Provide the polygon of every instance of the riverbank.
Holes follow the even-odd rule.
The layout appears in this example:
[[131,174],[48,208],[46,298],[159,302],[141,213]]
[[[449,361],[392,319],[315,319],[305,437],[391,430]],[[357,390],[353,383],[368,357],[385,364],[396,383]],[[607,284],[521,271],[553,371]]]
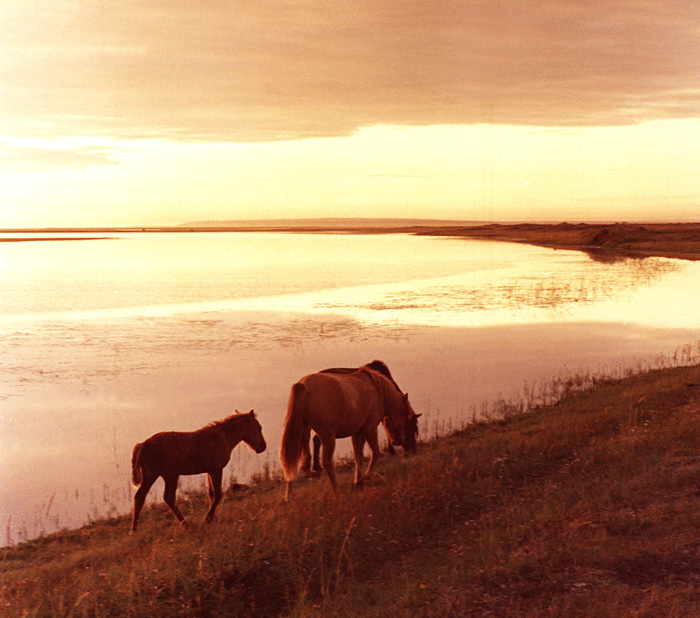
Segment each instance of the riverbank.
[[140,534],[129,536],[127,518],[112,519],[0,550],[0,605],[4,616],[358,616],[626,616],[694,616],[700,599],[700,574],[696,571],[700,549],[700,366],[653,372],[621,381],[600,382],[592,390],[571,393],[559,403],[526,414],[474,425],[454,435],[421,444],[417,457],[384,457],[372,482],[361,493],[350,490],[350,470],[340,473],[341,492],[331,495],[324,478],[300,480],[293,505],[281,505],[283,486],[273,479],[245,488],[231,488],[219,510],[216,524],[198,525],[206,509],[203,497],[192,496],[180,505],[194,523],[186,530],[175,525],[172,515],[161,505],[144,513]]
[[608,261],[630,257],[662,257],[692,260],[700,260],[700,224],[694,223],[662,224],[631,224],[627,223],[605,224],[572,224],[562,223],[557,225],[551,224],[500,224],[458,227],[430,228],[415,233],[437,236],[450,236],[523,243],[557,249],[570,249],[584,251],[596,259]]

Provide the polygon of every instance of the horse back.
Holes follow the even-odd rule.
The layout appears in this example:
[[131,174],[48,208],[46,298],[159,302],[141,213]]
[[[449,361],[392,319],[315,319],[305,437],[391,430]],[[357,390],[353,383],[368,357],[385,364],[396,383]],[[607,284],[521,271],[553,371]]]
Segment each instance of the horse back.
[[325,431],[340,438],[355,434],[365,424],[376,427],[382,415],[382,406],[369,375],[363,371],[355,371],[351,373],[338,373],[322,372],[305,376],[300,382],[306,386],[305,421],[320,435]]

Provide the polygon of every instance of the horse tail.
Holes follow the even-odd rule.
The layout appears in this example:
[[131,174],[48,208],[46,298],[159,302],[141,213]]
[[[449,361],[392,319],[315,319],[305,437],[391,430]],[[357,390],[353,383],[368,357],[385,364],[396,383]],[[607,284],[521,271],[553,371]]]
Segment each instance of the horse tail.
[[144,443],[140,443],[134,446],[132,457],[132,481],[135,486],[140,486],[142,479],[142,471],[140,459]]
[[303,414],[307,388],[303,383],[297,382],[292,387],[288,404],[287,416],[285,420],[280,450],[280,457],[286,481],[292,481],[296,474],[302,454],[305,425]]

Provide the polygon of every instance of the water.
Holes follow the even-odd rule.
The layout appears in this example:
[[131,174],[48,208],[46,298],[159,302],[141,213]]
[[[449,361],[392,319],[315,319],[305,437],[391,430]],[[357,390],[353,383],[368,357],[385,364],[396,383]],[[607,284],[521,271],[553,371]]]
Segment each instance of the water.
[[[192,430],[236,410],[256,409],[270,448],[260,456],[239,445],[226,471],[226,482],[249,480],[252,474],[278,470],[277,449],[290,385],[303,375],[326,367],[359,365],[379,357],[386,362],[422,417],[422,436],[444,433],[508,402],[521,404],[556,395],[556,387],[573,375],[615,374],[658,364],[681,364],[697,358],[700,308],[693,295],[700,282],[700,264],[664,259],[599,262],[579,252],[557,251],[515,244],[393,235],[184,233],[180,234],[120,234],[104,239],[0,243],[0,524],[6,544],[129,509],[132,493],[129,477],[132,445],[160,430]],[[200,488],[204,480],[195,478],[181,485]],[[161,487],[150,492],[160,501]]]

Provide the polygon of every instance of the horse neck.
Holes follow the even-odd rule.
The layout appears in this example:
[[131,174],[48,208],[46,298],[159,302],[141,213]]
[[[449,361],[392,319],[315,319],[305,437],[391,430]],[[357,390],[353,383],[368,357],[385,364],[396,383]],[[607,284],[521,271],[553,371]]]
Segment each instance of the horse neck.
[[403,416],[404,409],[402,403],[403,395],[393,387],[393,383],[387,386],[385,397],[385,410],[389,411],[391,416]]
[[227,444],[231,450],[243,439],[243,433],[241,426],[242,418],[235,417],[222,423],[219,428]]
[[373,380],[382,400],[385,413],[391,416],[397,416],[400,412],[401,408],[400,403],[402,395],[393,381],[381,374],[376,375],[372,375]]

